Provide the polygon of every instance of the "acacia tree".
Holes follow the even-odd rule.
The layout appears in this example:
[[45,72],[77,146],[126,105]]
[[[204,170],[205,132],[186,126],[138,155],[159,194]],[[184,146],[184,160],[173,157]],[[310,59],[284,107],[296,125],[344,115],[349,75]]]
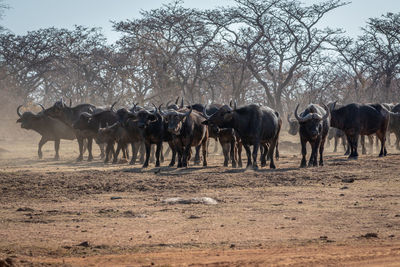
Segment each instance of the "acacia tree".
[[295,73],[311,60],[313,55],[319,50],[334,36],[341,30],[321,29],[317,28],[317,24],[326,13],[346,4],[339,0],[330,0],[310,6],[304,6],[296,0],[236,0],[238,6],[222,10],[221,20],[213,20],[218,24],[223,26],[225,30],[223,37],[229,44],[239,49],[248,68],[256,80],[264,88],[267,104],[278,111],[282,111],[282,96],[293,78]]
[[368,57],[365,58],[365,62],[372,77],[374,75],[382,79],[382,94],[379,100],[382,101],[392,101],[394,96],[391,90],[392,86],[392,82],[398,74],[400,69],[400,13],[388,13],[378,18],[370,18],[367,23],[367,27],[362,28],[364,32],[359,41],[363,43],[365,48],[367,49],[363,51],[368,53]]

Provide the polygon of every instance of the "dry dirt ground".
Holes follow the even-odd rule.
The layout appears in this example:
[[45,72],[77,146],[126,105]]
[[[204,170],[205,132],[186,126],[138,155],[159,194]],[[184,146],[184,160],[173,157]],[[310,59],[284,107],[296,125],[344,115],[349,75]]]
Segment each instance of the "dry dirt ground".
[[[305,266],[315,265],[382,266],[400,266],[400,154],[391,146],[387,158],[378,158],[377,154],[360,156],[359,161],[348,161],[341,153],[331,153],[333,147],[328,147],[324,167],[299,169],[300,157],[297,139],[283,134],[281,144],[281,158],[277,163],[277,170],[263,168],[257,171],[221,167],[223,157],[210,154],[208,168],[192,166],[186,169],[167,168],[165,161],[161,170],[152,167],[145,169],[127,164],[105,165],[97,158],[92,162],[76,163],[77,142],[62,141],[60,161],[53,161],[53,143],[44,146],[44,160],[37,159],[36,142],[0,140],[0,266],[15,265],[39,266],[43,265],[82,266],[247,266],[286,265]],[[167,204],[162,201],[172,197],[210,197],[217,201],[217,205],[193,204]]]

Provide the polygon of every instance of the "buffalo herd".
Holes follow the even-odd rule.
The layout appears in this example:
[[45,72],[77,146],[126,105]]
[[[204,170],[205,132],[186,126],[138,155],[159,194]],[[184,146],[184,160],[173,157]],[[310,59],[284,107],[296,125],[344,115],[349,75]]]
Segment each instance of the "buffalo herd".
[[[128,145],[131,146],[130,164],[135,164],[140,153],[140,161],[145,169],[153,159],[157,168],[164,159],[163,144],[168,143],[168,152],[172,153],[169,166],[187,167],[194,151],[194,164],[207,165],[208,144],[211,137],[218,140],[222,148],[224,157],[223,166],[242,167],[241,151],[243,146],[247,156],[247,168],[258,169],[258,160],[263,168],[269,160],[269,167],[275,169],[274,157],[279,159],[279,136],[282,126],[282,119],[278,112],[270,108],[252,104],[237,107],[235,100],[228,105],[214,104],[209,105],[184,103],[183,99],[179,102],[177,98],[174,104],[168,101],[165,105],[142,107],[137,104],[130,108],[114,109],[115,103],[109,107],[97,107],[91,104],[69,105],[62,99],[47,109],[39,104],[43,110],[36,114],[28,111],[21,114],[20,110],[22,105],[17,108],[18,119],[16,123],[21,123],[21,128],[34,130],[42,136],[38,146],[38,156],[42,159],[42,146],[48,141],[55,141],[55,159],[59,159],[59,147],[61,139],[71,140],[77,139],[79,146],[79,155],[76,161],[82,161],[84,152],[88,150],[88,161],[93,160],[92,147],[94,140],[98,145],[105,163],[111,161],[116,164],[121,151],[124,159],[129,159]],[[360,104],[354,103],[343,105],[333,102],[326,105],[310,104],[300,112],[298,104],[293,113],[288,113],[289,134],[300,136],[301,150],[302,157],[300,167],[324,165],[323,156],[325,141],[335,138],[334,152],[340,139],[350,159],[358,159],[358,141],[361,140],[362,153],[365,154],[365,135],[369,138],[371,147],[373,142],[373,134],[380,142],[380,156],[386,156],[386,141],[391,132],[396,136],[396,148],[400,150],[400,105],[386,104]],[[307,165],[306,158],[306,143],[311,144],[311,154]]]

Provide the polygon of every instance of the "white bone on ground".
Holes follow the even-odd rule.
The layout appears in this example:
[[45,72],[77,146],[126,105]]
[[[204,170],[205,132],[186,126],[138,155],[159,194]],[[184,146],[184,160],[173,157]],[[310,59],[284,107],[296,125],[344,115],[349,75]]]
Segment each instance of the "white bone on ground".
[[215,205],[219,203],[214,199],[209,197],[202,197],[190,198],[172,197],[174,198],[169,198],[162,200],[163,203],[170,204],[196,204]]

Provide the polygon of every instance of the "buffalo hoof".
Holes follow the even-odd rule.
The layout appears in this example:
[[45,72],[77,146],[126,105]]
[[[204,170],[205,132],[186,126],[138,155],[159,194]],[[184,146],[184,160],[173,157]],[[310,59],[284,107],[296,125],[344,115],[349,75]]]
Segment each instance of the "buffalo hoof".
[[324,164],[321,160],[319,163],[319,166],[324,166]]
[[358,160],[358,156],[349,156],[348,159],[351,160]]
[[272,169],[276,169],[276,168],[275,164],[271,163],[270,164],[270,168]]
[[146,164],[143,164],[142,168],[147,168],[148,167],[148,163],[144,163]]
[[264,162],[261,162],[261,167],[263,167],[267,166],[266,162],[262,161]]
[[81,157],[80,155],[76,160],[77,162],[81,162],[83,159],[82,155]]
[[43,155],[42,157],[42,153],[39,153],[38,155],[39,159],[42,159]]
[[242,162],[240,161],[238,164],[238,165],[241,169],[243,166]]
[[207,161],[203,162],[203,167],[206,167],[207,166],[207,162],[205,162]]
[[160,167],[160,162],[156,162],[155,167]]
[[93,156],[89,156],[88,159],[89,162],[93,160]]
[[135,161],[131,160],[129,164],[132,165],[136,164],[135,163]]
[[234,160],[232,163],[232,168],[236,168],[237,166],[236,162]]
[[171,163],[167,166],[172,167],[176,164],[175,163]]
[[253,165],[252,168],[254,170],[258,170],[258,165]]
[[119,162],[117,160],[113,160],[112,163],[113,164],[117,164]]
[[54,158],[54,160],[58,161],[60,159],[58,155],[57,154]]

